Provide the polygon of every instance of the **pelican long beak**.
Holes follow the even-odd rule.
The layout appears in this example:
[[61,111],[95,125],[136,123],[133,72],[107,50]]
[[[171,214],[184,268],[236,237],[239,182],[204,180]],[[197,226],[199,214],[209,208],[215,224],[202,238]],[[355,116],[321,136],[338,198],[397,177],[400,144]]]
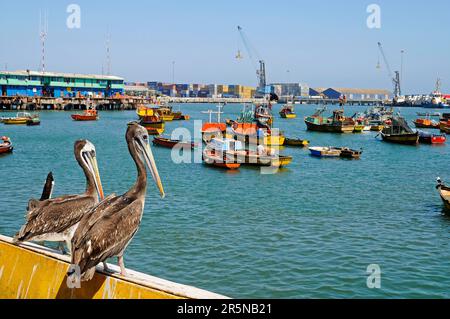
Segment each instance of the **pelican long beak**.
[[89,161],[89,166],[92,173],[94,177],[95,186],[97,190],[97,192],[100,198],[100,201],[104,200],[104,198],[105,198],[103,189],[99,172],[97,160],[95,155],[93,155],[89,154],[87,157]]
[[150,143],[146,142],[145,143],[141,141],[144,147],[143,148],[144,158],[146,162],[152,176],[160,192],[162,198],[164,198],[165,194],[163,186],[157,169],[155,160],[149,144]]

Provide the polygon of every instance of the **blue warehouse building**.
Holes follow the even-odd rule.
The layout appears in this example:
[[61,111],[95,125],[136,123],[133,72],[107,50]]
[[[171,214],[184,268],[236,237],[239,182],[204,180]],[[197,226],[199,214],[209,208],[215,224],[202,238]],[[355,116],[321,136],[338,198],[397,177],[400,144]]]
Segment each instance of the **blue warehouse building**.
[[124,79],[115,76],[89,75],[30,71],[18,71],[14,72],[4,71],[0,71],[0,93],[2,96],[57,97],[89,97],[109,97],[124,93]]

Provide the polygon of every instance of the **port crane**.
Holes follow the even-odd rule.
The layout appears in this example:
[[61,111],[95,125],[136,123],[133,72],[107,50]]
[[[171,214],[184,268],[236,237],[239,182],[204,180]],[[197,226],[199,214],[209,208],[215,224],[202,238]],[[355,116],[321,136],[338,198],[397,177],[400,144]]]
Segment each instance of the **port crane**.
[[[258,53],[255,48],[251,44],[251,43],[243,30],[242,26],[238,26],[238,31],[241,37],[243,43],[245,47],[256,72],[258,81],[258,91],[261,93],[265,93],[266,81],[266,69],[264,60],[261,59]],[[244,59],[239,49],[235,59]],[[255,61],[255,55],[259,63],[259,68]]]
[[[378,46],[382,56],[388,72],[389,77],[391,78],[393,83],[394,89],[394,95],[397,100],[401,95],[401,86],[400,73],[399,71],[395,71],[395,73],[393,73],[385,53],[382,45],[381,42],[378,42]],[[381,67],[378,62],[377,68]]]

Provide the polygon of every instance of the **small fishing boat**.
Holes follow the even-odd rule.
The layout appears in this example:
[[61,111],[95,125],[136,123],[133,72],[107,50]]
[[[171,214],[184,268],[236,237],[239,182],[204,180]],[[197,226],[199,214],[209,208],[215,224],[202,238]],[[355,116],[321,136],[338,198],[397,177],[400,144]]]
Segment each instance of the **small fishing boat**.
[[284,144],[286,146],[300,147],[304,147],[308,146],[310,142],[307,140],[298,139],[294,139],[286,138]]
[[172,112],[172,108],[168,107],[161,107],[156,110],[156,112],[162,120],[166,122],[171,121],[173,121],[175,117],[174,113]]
[[139,124],[145,128],[148,132],[149,135],[160,135],[164,133],[165,129],[165,122],[160,120],[157,116],[147,116],[143,118],[142,118]]
[[439,127],[441,132],[448,134],[450,134],[450,120],[444,120],[446,121],[441,121]]
[[414,123],[416,128],[420,128],[435,129],[440,129],[440,123],[437,122],[432,120],[428,117],[429,118],[420,118],[415,120]]
[[333,111],[332,117],[328,118],[322,117],[322,115],[326,110],[326,108],[322,108],[317,110],[315,114],[311,116],[305,118],[305,122],[308,130],[313,131],[335,133],[350,133],[354,132],[355,127],[356,123],[354,119],[344,116],[344,111],[341,109]]
[[437,112],[430,114],[431,113],[426,113],[416,112],[417,116],[422,117],[439,117],[439,119],[442,115],[441,113]]
[[39,117],[33,117],[29,119],[26,124],[28,126],[38,126],[42,123],[41,122]]
[[342,147],[340,156],[341,158],[356,159],[360,159],[362,155],[363,151],[361,150],[354,150],[347,148],[343,148]]
[[428,132],[420,131],[419,134],[419,142],[425,144],[442,144],[446,143],[446,137],[445,135],[441,135],[435,134]]
[[317,157],[340,157],[342,149],[341,148],[331,147],[313,147],[309,148],[310,151],[312,156]]
[[100,118],[99,117],[97,110],[93,109],[88,109],[84,111],[84,112],[76,114],[72,114],[71,116],[74,121],[96,121]]
[[365,125],[361,125],[357,124],[359,125],[355,125],[354,129],[354,133],[361,133],[365,130],[366,126]]
[[5,154],[13,152],[14,147],[13,146],[10,139],[8,137],[4,136],[0,138],[0,154]]
[[16,117],[5,118],[4,117],[2,122],[6,125],[27,125],[28,121],[35,118],[38,119],[39,119],[38,115],[32,115],[29,113],[24,112],[20,112],[16,114]]
[[369,121],[370,131],[376,132],[380,132],[385,128],[385,124],[383,122],[379,121]]
[[[227,127],[226,123],[221,123],[221,118],[223,105],[217,105],[218,111],[209,110],[201,113],[209,115],[209,122],[203,124],[201,129],[202,139],[205,143],[209,143],[215,138],[220,138],[225,137]],[[213,114],[217,114],[217,121],[213,122],[212,118]]]
[[445,185],[440,178],[437,178],[437,183],[438,183],[436,187],[438,190],[441,198],[444,204],[444,207],[447,212],[450,212],[450,188]]
[[203,160],[206,164],[228,169],[233,170],[240,169],[238,168],[242,165],[240,163],[228,162],[227,161],[226,157],[224,157],[222,153],[215,152],[214,150],[206,149],[203,152]]
[[290,103],[289,103],[284,106],[283,107],[279,113],[281,117],[281,118],[288,119],[295,119],[297,116],[294,111],[294,105]]
[[213,154],[224,154],[218,157],[225,159],[221,162],[225,162],[228,164],[233,164],[269,167],[276,167],[280,168],[288,165],[293,161],[291,156],[278,155],[271,149],[266,148],[260,144],[255,151],[248,148],[246,148],[242,142],[227,138],[223,139],[216,138],[207,144],[206,150],[213,150]]
[[394,117],[391,124],[383,129],[381,133],[382,139],[386,142],[407,145],[417,145],[419,142],[419,132],[415,132],[410,128],[405,120],[401,117]]
[[248,145],[257,145],[276,146],[280,146],[284,145],[286,138],[282,132],[275,134],[271,129],[259,127],[257,123],[242,123],[234,122],[231,129],[231,134],[227,134],[227,137],[230,138],[241,141]]
[[[237,162],[234,157],[227,154],[227,151],[235,151],[241,149],[242,145],[239,141],[235,141],[227,143],[223,140],[214,138],[207,145],[203,152],[203,160],[205,164],[227,169],[234,170],[239,169],[241,163]],[[232,147],[232,149],[229,148]]]
[[361,156],[363,152],[362,150],[354,150],[347,147],[337,148],[339,147],[312,147],[308,150],[310,150],[312,156],[317,157],[337,157],[351,159],[359,159]]
[[166,147],[167,148],[171,148],[171,149],[176,147],[182,149],[194,149],[195,147],[195,143],[193,142],[184,142],[180,140],[176,140],[165,138],[160,136],[153,138],[153,144],[156,146]]

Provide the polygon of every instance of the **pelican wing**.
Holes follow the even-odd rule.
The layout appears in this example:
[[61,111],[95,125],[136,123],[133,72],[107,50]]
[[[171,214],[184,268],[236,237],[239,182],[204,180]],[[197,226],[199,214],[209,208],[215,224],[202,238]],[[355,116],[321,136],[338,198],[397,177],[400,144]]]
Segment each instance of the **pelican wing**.
[[105,215],[107,215],[112,211],[116,211],[121,209],[120,205],[121,197],[118,197],[114,194],[112,194],[89,210],[81,220],[74,235],[72,239],[72,244],[74,247],[80,244],[84,237],[85,233],[87,233],[92,226],[101,218]]
[[32,209],[28,214],[27,218],[27,222],[16,236],[17,240],[22,241],[32,240],[34,237],[46,234],[61,233],[71,227],[79,223],[84,214],[96,203],[96,199],[93,197],[85,195],[72,195],[70,196],[62,197],[41,202],[34,204],[38,205]]
[[[126,204],[126,198],[122,196],[115,199],[115,205],[110,205],[107,209],[107,213],[102,214],[94,223],[83,230],[79,228],[77,230],[78,237],[73,242],[73,258],[72,263],[79,265],[82,273],[111,257],[117,256],[126,249],[127,246],[139,228],[143,210],[143,202],[139,200],[135,200],[130,203]],[[92,216],[98,217],[98,212],[94,212]]]

